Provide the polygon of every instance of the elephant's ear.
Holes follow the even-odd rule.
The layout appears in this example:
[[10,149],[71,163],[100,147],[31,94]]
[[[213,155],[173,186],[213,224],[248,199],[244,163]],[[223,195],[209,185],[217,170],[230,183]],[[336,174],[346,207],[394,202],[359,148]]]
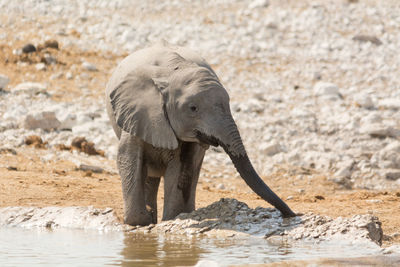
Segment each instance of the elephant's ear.
[[155,147],[161,148],[174,149],[178,148],[178,142],[173,130],[170,125],[166,112],[164,108],[163,97],[160,90],[157,85],[159,81],[156,82],[148,76],[137,73],[130,73],[125,78],[110,94],[110,98],[117,124],[121,128],[132,135],[136,136]]

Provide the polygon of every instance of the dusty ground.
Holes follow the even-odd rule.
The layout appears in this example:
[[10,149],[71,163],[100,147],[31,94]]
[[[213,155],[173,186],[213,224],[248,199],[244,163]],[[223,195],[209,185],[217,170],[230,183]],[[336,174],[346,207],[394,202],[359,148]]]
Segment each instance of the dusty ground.
[[[46,153],[46,149],[39,149],[22,145],[16,149],[16,154],[3,150],[0,154],[0,206],[87,206],[92,205],[99,208],[108,207],[115,209],[119,217],[122,218],[122,197],[119,176],[116,172],[112,173],[93,173],[76,170],[76,165],[68,161],[62,161],[42,163],[40,156]],[[312,212],[333,217],[370,213],[379,217],[381,221],[385,236],[383,247],[400,242],[400,213],[392,211],[400,209],[400,190],[388,191],[346,190],[327,180],[331,173],[319,174],[307,169],[294,169],[282,167],[282,170],[267,177],[263,177],[267,184],[297,212],[302,213]],[[52,89],[52,97],[59,101],[69,101],[81,93],[74,79],[68,80],[64,75],[51,79],[47,78],[52,75],[70,70],[72,65],[78,66],[74,75],[82,71],[80,65],[83,59],[96,64],[98,71],[88,72],[89,76],[87,87],[92,97],[101,97],[111,69],[122,56],[106,55],[94,52],[83,52],[78,49],[71,48],[58,50],[49,48],[47,52],[55,56],[58,60],[57,64],[48,66],[44,72],[35,70],[35,64],[41,60],[41,52],[26,57],[27,64],[20,66],[21,59],[11,53],[16,46],[11,47],[4,43],[0,47],[0,70],[10,78],[10,88],[24,80],[39,81],[48,80]],[[197,193],[197,207],[204,207],[223,197],[234,198],[247,203],[250,207],[265,206],[269,205],[252,193],[242,180],[237,178],[224,179],[216,178],[208,182],[200,178]],[[225,184],[234,184],[236,191],[222,190],[217,189],[217,185],[223,182]],[[163,190],[161,185],[159,197],[159,210],[162,209]],[[103,159],[110,164],[114,164],[111,160]],[[27,42],[20,42],[20,46]]]
[[[74,164],[69,162],[56,162],[52,164],[42,164],[39,157],[44,151],[32,148],[22,148],[17,150],[17,156],[4,151],[0,156],[1,165],[0,170],[0,189],[1,193],[0,206],[87,206],[92,205],[99,208],[110,207],[116,210],[118,216],[122,219],[122,197],[119,176],[115,173],[90,173],[77,170]],[[301,213],[312,212],[333,217],[370,213],[379,217],[381,221],[385,236],[383,246],[400,243],[400,236],[398,230],[400,226],[400,215],[392,211],[400,198],[400,191],[382,191],[348,190],[340,189],[334,184],[326,180],[326,176],[313,174],[305,175],[294,174],[284,177],[283,173],[276,173],[263,179],[284,199],[288,199],[287,203],[297,212]],[[235,198],[246,203],[251,207],[261,206],[266,207],[267,203],[257,197],[254,193],[250,193],[248,188],[241,179],[231,178],[229,183],[234,183],[238,189],[236,192],[216,189],[216,185],[223,180],[218,178],[214,181],[206,182],[200,180],[197,192],[197,207],[204,207],[223,197]],[[161,214],[163,195],[162,185],[159,196],[159,214]],[[299,192],[298,188],[303,188],[305,192]]]

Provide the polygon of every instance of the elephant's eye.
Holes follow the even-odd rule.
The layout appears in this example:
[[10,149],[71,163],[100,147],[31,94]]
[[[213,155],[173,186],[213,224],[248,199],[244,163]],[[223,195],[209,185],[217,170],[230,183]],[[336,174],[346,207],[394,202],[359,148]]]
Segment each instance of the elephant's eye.
[[193,103],[189,104],[189,109],[193,112],[197,112],[198,111],[198,107],[194,104]]

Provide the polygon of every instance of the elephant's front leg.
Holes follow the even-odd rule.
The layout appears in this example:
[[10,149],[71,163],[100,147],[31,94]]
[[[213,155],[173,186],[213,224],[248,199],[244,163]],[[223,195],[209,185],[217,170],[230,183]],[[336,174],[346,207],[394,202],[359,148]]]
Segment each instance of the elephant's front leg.
[[117,158],[117,164],[121,178],[124,206],[124,223],[132,225],[148,225],[152,223],[153,219],[151,213],[146,209],[145,188],[145,180],[147,177],[147,168],[144,167],[143,152],[143,142],[135,137],[123,132],[120,139]]
[[195,200],[196,188],[201,167],[205,152],[205,149],[196,143],[185,142],[181,146],[180,151],[169,163],[164,178],[164,203],[163,216],[162,220],[169,220],[174,218],[179,214],[183,212],[192,212],[195,208]]

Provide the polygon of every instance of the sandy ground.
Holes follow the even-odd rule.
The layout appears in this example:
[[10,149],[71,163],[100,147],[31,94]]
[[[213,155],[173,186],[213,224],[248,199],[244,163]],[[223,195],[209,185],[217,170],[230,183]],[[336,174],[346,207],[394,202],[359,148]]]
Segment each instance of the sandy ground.
[[[123,212],[122,196],[119,175],[115,173],[95,173],[79,171],[73,163],[59,161],[52,164],[43,164],[38,157],[45,151],[39,149],[31,148],[22,148],[17,150],[17,156],[10,153],[1,153],[0,158],[2,165],[0,172],[0,189],[1,193],[0,206],[91,206],[101,208],[110,207],[114,209],[121,219]],[[398,230],[400,226],[400,214],[392,212],[400,199],[400,191],[382,191],[348,190],[339,189],[336,185],[330,182],[322,175],[283,175],[283,173],[275,173],[263,179],[269,184],[297,212],[302,213],[312,212],[333,217],[345,217],[357,214],[373,214],[380,218],[385,236],[383,242],[383,247],[400,242],[400,238]],[[252,208],[259,206],[267,207],[269,205],[252,193],[240,178],[232,178],[227,181],[219,177],[210,182],[199,181],[197,192],[197,207],[204,207],[223,197],[234,198],[247,203]],[[216,185],[222,182],[235,184],[238,189],[234,192],[216,189]],[[159,195],[159,214],[161,214],[163,198],[163,189],[161,184]],[[298,188],[303,188],[305,192],[299,192]]]
[[[77,170],[75,164],[68,161],[42,162],[39,157],[46,154],[46,150],[23,145],[16,149],[16,155],[3,149],[0,153],[0,206],[92,206],[100,208],[109,207],[114,208],[118,216],[122,218],[123,211],[121,187],[116,168],[114,172],[94,173]],[[394,191],[348,190],[340,188],[335,184],[327,180],[331,173],[320,174],[308,169],[293,169],[289,172],[284,168],[280,171],[263,177],[264,181],[298,213],[312,212],[333,217],[370,213],[380,218],[385,236],[383,242],[383,246],[388,246],[395,243],[400,243],[400,213],[392,212],[400,209],[400,190]],[[56,56],[58,60],[58,64],[47,66],[46,71],[37,71],[33,63],[40,62],[40,53],[26,57],[26,66],[20,66],[21,59],[11,53],[13,48],[4,43],[0,48],[0,67],[1,73],[6,74],[11,80],[9,88],[25,80],[38,81],[49,80],[49,86],[52,90],[52,99],[59,101],[68,101],[81,94],[73,79],[67,80],[63,74],[60,78],[47,79],[53,74],[70,70],[72,65],[80,66],[82,59],[96,64],[98,71],[90,73],[91,78],[87,85],[91,95],[94,99],[103,95],[105,84],[112,69],[122,57],[92,52],[84,52],[71,48],[58,50],[50,48],[46,51]],[[243,180],[233,177],[228,179],[216,178],[208,182],[200,177],[197,192],[197,207],[204,207],[223,197],[235,198],[246,203],[251,207],[261,206],[266,207],[270,205],[257,197],[245,184]],[[232,184],[236,187],[236,191],[218,190],[217,185],[221,183]],[[159,214],[162,213],[163,190],[161,184],[159,196]],[[109,165],[116,166],[112,160],[104,159]],[[81,71],[77,67],[76,72]],[[20,47],[25,43],[21,42]]]

